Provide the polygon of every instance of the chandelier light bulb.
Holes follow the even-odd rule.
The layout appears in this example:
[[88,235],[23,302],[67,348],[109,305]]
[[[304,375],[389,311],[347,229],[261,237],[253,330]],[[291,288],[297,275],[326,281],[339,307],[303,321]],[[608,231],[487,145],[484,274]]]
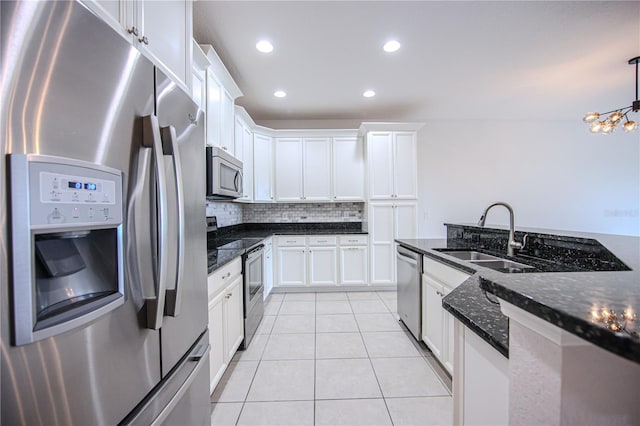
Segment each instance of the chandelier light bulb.
[[614,123],[616,123],[622,119],[624,115],[619,111],[616,111],[609,115],[608,120],[609,120]]
[[608,134],[612,133],[615,129],[615,124],[608,120],[605,120],[603,125],[600,131],[603,134]]
[[589,128],[589,130],[593,133],[599,133],[601,130],[604,124],[604,122],[602,121],[594,121]]
[[638,127],[638,123],[634,121],[626,121],[628,122],[624,123],[623,128],[625,132],[631,132],[637,129]]
[[590,123],[596,120],[600,117],[600,114],[597,112],[588,112],[583,118],[583,122],[586,123]]

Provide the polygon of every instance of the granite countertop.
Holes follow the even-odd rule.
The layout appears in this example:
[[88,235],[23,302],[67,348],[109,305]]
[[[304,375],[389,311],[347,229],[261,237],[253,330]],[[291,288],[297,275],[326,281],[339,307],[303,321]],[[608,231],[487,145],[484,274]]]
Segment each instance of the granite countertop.
[[[625,309],[632,308],[636,313],[640,308],[640,238],[636,237],[545,230],[530,228],[519,228],[520,233],[554,239],[557,235],[572,238],[580,242],[596,240],[628,266],[629,270],[607,271],[586,271],[576,268],[555,272],[502,273],[464,261],[433,249],[446,247],[450,242],[440,239],[396,240],[401,244],[442,262],[474,274],[471,278],[458,287],[443,299],[443,307],[484,339],[504,355],[508,357],[508,320],[490,300],[496,296],[534,315],[594,344],[630,360],[640,363],[640,339],[630,334],[640,332],[640,321],[627,322],[625,331],[614,332],[602,323],[592,321],[592,310],[606,308],[620,314]],[[471,230],[476,225],[463,225]]]
[[[208,232],[208,242],[217,238],[232,239],[253,238],[266,239],[273,236],[284,235],[335,235],[358,234],[368,234],[368,232],[363,230],[361,222],[332,222],[324,223],[315,222],[311,223],[248,223],[219,228],[218,231]],[[215,245],[208,244],[208,273],[210,274],[239,256],[243,255],[248,250],[218,250],[214,249]]]

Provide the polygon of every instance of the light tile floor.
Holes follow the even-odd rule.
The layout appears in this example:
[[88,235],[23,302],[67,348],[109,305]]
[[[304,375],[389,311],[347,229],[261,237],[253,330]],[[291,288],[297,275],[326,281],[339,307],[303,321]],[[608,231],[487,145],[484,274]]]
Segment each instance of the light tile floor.
[[212,425],[421,425],[450,425],[452,421],[451,381],[423,343],[418,343],[396,319],[396,292],[336,292],[332,293],[298,293],[272,294],[265,306],[265,316],[248,350],[236,354],[212,396]]

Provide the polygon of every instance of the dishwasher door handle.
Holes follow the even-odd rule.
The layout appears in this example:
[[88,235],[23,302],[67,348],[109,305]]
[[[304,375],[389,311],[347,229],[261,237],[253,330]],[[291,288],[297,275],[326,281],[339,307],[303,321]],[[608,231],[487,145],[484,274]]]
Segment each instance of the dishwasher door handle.
[[412,264],[413,265],[418,265],[418,260],[399,251],[397,251],[397,258],[401,261]]

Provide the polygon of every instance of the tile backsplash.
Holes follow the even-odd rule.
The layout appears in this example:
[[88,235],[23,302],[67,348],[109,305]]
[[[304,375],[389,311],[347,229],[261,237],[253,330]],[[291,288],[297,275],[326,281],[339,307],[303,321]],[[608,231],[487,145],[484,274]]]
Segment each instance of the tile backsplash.
[[244,204],[221,201],[207,201],[206,216],[217,216],[218,227],[230,226],[245,223],[285,223],[308,222],[363,222],[364,203],[303,203],[297,204],[293,203],[279,204],[270,203],[266,204]]
[[222,227],[235,225],[243,223],[243,205],[237,203],[222,201],[206,201],[206,217],[216,216],[218,227]]
[[301,203],[299,204],[291,203],[281,204],[246,204],[243,208],[243,223],[281,223],[304,222],[362,222],[363,217],[364,203]]

